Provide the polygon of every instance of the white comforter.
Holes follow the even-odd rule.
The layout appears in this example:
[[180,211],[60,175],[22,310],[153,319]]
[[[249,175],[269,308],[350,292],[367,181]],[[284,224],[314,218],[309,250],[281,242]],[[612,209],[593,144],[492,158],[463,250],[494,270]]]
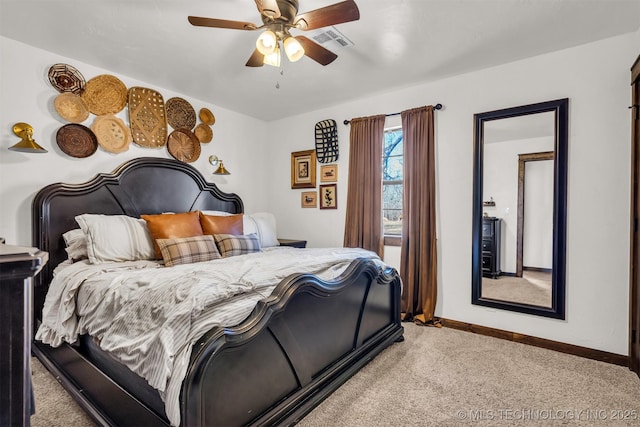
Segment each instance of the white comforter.
[[237,325],[249,315],[257,302],[269,295],[277,284],[290,274],[304,272],[315,274],[326,281],[335,278],[356,258],[362,257],[380,260],[374,253],[360,249],[345,248],[317,249],[275,248],[261,252],[214,261],[165,268],[157,262],[141,261],[92,265],[85,261],[78,262],[57,270],[48,292],[43,311],[43,321],[35,338],[56,347],[65,342],[74,343],[80,334],[87,333],[99,339],[101,348],[113,355],[157,389],[165,402],[166,413],[172,425],[180,424],[179,395],[193,345],[205,332],[216,326],[228,327]]

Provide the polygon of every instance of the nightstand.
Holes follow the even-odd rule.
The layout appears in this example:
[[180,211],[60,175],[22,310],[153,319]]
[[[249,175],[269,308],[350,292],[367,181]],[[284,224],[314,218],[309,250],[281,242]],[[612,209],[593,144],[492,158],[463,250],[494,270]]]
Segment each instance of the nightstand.
[[0,377],[2,381],[0,392],[3,396],[0,405],[0,425],[29,426],[32,412],[32,392],[30,362],[31,354],[33,308],[33,284],[32,279],[48,261],[48,254],[35,248],[15,246],[0,244],[0,341],[2,345],[0,352]]
[[286,239],[278,239],[280,246],[286,246],[298,248],[305,248],[307,243],[307,241],[306,240]]

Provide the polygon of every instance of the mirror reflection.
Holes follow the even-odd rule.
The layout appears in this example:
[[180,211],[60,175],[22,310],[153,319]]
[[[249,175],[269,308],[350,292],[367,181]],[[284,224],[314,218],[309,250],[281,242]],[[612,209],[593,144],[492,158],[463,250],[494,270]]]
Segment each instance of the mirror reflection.
[[472,303],[526,313],[564,319],[565,277],[567,153],[568,133],[568,98],[475,114],[472,277]]

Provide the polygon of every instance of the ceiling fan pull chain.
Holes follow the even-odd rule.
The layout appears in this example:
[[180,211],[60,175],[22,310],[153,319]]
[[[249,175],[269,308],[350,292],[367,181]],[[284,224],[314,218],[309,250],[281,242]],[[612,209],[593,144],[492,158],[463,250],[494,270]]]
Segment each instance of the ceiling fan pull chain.
[[[284,74],[284,65],[281,65],[279,74],[281,75],[279,76],[283,76]],[[279,89],[280,87],[279,80],[278,80],[275,87],[277,88],[275,89]]]

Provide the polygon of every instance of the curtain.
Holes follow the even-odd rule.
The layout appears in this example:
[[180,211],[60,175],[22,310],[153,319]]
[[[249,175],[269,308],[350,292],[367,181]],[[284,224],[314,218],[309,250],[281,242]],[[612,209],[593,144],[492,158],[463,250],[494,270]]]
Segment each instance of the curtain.
[[423,324],[440,324],[434,317],[437,293],[437,255],[436,246],[435,185],[434,111],[432,105],[408,110],[401,112],[403,135],[404,164],[403,203],[403,219],[400,274],[403,281],[403,287],[401,311],[403,320]]
[[385,115],[351,119],[350,124],[350,146],[348,178],[348,188],[344,240],[344,247],[359,247],[376,252],[382,259],[383,253],[382,206],[382,147],[384,131]]

